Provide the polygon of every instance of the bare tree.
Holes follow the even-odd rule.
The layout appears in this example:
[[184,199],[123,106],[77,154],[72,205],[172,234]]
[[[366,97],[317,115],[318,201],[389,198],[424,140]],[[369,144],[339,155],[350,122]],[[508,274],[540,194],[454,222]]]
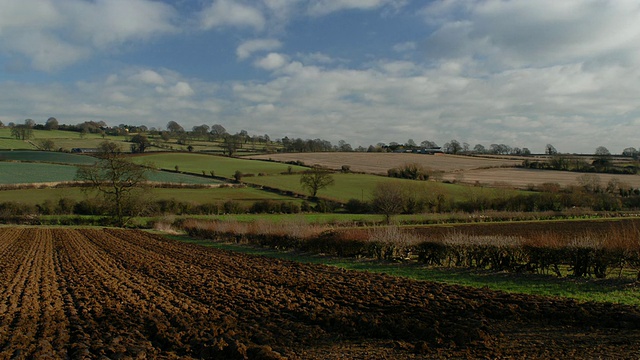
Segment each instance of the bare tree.
[[372,204],[375,211],[384,215],[387,224],[390,224],[391,216],[402,212],[405,205],[405,198],[406,198],[403,186],[399,181],[390,181],[388,182],[382,182],[377,184],[372,193]]
[[323,189],[334,184],[335,182],[332,175],[327,169],[320,167],[314,167],[301,175],[300,182],[301,186],[310,193],[311,197],[315,198],[319,190]]
[[93,165],[79,167],[76,175],[76,179],[87,182],[96,190],[103,195],[108,204],[118,226],[124,226],[135,213],[136,206],[140,204],[140,195],[137,191],[143,188],[147,180],[145,168],[130,161],[120,149],[119,145],[105,140],[99,146],[98,161]]

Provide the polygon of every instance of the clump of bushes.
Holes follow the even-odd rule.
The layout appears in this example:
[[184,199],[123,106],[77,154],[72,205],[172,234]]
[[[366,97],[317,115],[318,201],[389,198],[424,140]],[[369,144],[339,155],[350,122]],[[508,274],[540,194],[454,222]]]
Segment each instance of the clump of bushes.
[[429,180],[429,172],[425,168],[420,165],[416,163],[408,163],[401,166],[389,169],[387,172],[389,177],[406,179],[419,180]]

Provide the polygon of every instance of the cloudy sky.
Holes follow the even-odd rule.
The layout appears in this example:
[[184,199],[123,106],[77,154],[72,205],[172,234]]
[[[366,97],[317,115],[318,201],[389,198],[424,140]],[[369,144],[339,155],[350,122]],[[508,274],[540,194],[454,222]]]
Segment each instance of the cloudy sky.
[[245,129],[251,134],[268,134],[271,138],[292,137],[344,140],[352,145],[431,140],[441,145],[453,139],[473,145],[501,143],[542,152],[548,142],[562,152],[592,153],[599,144],[618,154],[626,147],[640,147],[640,5],[637,0],[447,0],[439,1],[411,0],[0,0],[0,120],[6,124],[30,118],[41,124],[52,115],[62,123],[74,124],[89,120],[102,120],[110,125],[127,124],[164,128],[171,119],[188,129],[200,124],[222,124],[230,133]]

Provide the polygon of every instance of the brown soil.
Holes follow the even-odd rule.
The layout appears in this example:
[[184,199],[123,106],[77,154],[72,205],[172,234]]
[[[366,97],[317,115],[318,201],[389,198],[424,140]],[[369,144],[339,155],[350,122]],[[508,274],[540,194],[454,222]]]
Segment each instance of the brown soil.
[[354,272],[318,265],[307,265],[227,252],[179,243],[138,231],[79,229],[1,228],[0,236],[0,359],[18,358],[124,358],[317,359],[530,358],[610,358],[631,359],[640,357],[640,309],[634,307],[516,295]]

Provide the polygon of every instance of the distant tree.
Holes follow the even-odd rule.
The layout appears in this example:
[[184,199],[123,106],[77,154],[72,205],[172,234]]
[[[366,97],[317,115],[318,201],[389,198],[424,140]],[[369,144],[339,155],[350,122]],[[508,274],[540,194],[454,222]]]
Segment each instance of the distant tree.
[[53,140],[51,139],[41,139],[39,142],[39,146],[42,150],[46,151],[50,151],[54,149],[55,148],[55,144]]
[[170,140],[171,136],[171,134],[167,131],[162,131],[160,134],[161,139],[166,142],[168,142]]
[[138,133],[132,137],[130,141],[132,142],[131,148],[131,152],[134,153],[144,153],[145,151],[151,144],[146,135],[141,133]]
[[622,155],[627,157],[631,157],[635,159],[637,159],[639,154],[638,150],[636,148],[632,147],[628,147],[623,150]]
[[223,150],[223,154],[225,153],[230,157],[234,155],[235,153],[242,145],[241,141],[238,135],[231,135],[227,134],[224,138]]
[[434,148],[438,147],[436,143],[432,141],[426,140],[425,140],[420,143],[421,148],[422,147],[427,148]]
[[36,124],[34,120],[30,119],[25,119],[24,124],[26,126],[29,128],[34,128]]
[[[27,140],[33,137],[33,127],[28,125],[28,121],[24,121],[27,123],[23,124],[15,125],[11,128],[11,136],[15,137],[16,139],[23,140]],[[31,119],[26,119],[29,120]]]
[[174,121],[169,121],[167,124],[167,130],[171,133],[179,133],[184,132],[184,128],[176,122]]
[[473,151],[477,153],[482,154],[486,153],[486,148],[481,144],[476,144]]
[[463,141],[462,148],[462,152],[467,153],[469,153],[470,149],[470,145],[468,143],[464,142]]
[[458,141],[454,139],[447,143],[443,146],[443,151],[446,153],[453,154],[457,154],[462,150],[462,146]]
[[202,124],[204,125],[194,126],[192,129],[194,136],[198,138],[205,139],[207,136],[209,132],[209,127],[210,126]]
[[393,151],[397,150],[400,146],[401,145],[396,142],[390,142],[388,146],[388,148],[392,151]]
[[131,162],[121,150],[118,144],[104,140],[99,146],[98,160],[94,165],[86,166],[79,166],[76,175],[76,179],[89,183],[91,187],[103,195],[118,226],[124,226],[141,206],[140,192],[135,191],[141,189],[147,181],[145,168]]
[[236,182],[240,182],[243,176],[243,174],[240,170],[236,170],[234,174],[234,178]]
[[611,156],[611,154],[609,150],[605,147],[604,146],[600,146],[596,148],[595,153],[596,156]]
[[212,135],[213,139],[218,139],[223,138],[226,134],[227,136],[227,131],[223,126],[219,124],[216,124],[211,127],[210,134]]
[[186,145],[190,140],[188,134],[184,132],[178,132],[177,135],[177,143],[182,145]]
[[598,171],[608,171],[612,163],[611,158],[611,154],[607,148],[603,146],[596,147],[595,154],[596,158],[592,164]]
[[389,224],[392,216],[400,213],[404,210],[406,196],[402,184],[398,182],[391,181],[389,182],[380,182],[375,187],[372,194],[372,206],[376,212],[384,215],[387,224]]
[[45,129],[48,130],[56,130],[59,128],[59,124],[57,119],[55,117],[52,117],[48,118],[44,126]]
[[405,143],[405,147],[410,148],[408,149],[413,149],[417,147],[417,146],[416,142],[412,139],[407,139],[409,140]]
[[550,144],[547,144],[545,147],[545,154],[549,155],[553,155],[558,154],[558,152],[554,146]]
[[551,168],[558,170],[568,170],[570,164],[569,159],[565,156],[556,153],[551,157],[550,164]]
[[335,183],[334,179],[329,170],[319,167],[315,167],[303,173],[300,178],[300,183],[303,189],[307,190],[310,194],[312,198],[315,198],[318,192],[323,189],[334,184]]
[[353,151],[353,150],[350,144],[343,140],[341,140],[338,142],[338,146],[337,150],[341,152],[349,152]]
[[531,155],[531,151],[528,148],[524,147],[526,148],[522,148],[522,150],[521,155],[526,156],[527,156]]

